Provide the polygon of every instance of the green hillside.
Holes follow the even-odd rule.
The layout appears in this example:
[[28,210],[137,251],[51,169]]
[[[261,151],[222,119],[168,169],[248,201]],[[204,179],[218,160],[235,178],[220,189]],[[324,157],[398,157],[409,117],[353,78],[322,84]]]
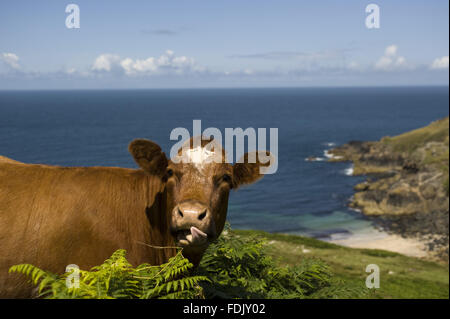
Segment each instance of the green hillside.
[[305,237],[279,234],[271,234],[260,231],[254,231],[234,230],[242,236],[248,236],[256,234],[266,239],[268,243],[268,253],[276,259],[281,265],[294,265],[305,258],[318,258],[328,264],[335,278],[357,285],[364,285],[367,274],[365,270],[366,266],[374,263],[380,267],[380,288],[371,290],[366,298],[449,298],[449,270],[448,265],[441,264],[382,250],[349,248]]
[[[449,143],[449,117],[436,121],[427,126],[414,130],[410,131],[394,137],[387,137],[383,139],[384,143],[392,146],[395,151],[402,152],[406,152],[410,153],[418,148],[423,146],[427,143],[432,142],[436,142],[445,143],[448,147]],[[447,154],[448,157],[448,151]]]

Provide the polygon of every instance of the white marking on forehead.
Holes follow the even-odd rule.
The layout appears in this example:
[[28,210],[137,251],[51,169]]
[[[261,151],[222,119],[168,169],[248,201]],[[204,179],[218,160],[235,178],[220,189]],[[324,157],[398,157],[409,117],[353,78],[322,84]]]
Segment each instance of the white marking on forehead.
[[197,169],[201,169],[205,166],[203,165],[214,162],[214,160],[216,156],[216,152],[212,151],[209,150],[200,146],[197,147],[192,149],[190,149],[186,150],[182,160],[184,162],[193,163]]
[[198,148],[192,149],[187,150],[186,155],[189,159],[191,163],[200,164],[206,161],[215,155],[215,152],[213,151],[208,150],[199,146]]
[[204,147],[199,146],[192,148],[182,149],[181,154],[176,157],[174,162],[177,163],[193,164],[193,165],[202,175],[205,169],[210,165],[216,163],[223,163],[222,154],[222,150],[220,149],[217,151],[211,150],[211,147]]
[[[223,155],[224,151],[219,143],[213,141],[204,146],[194,144],[193,148],[190,144],[189,140],[183,144],[178,154],[171,159],[175,163],[179,163],[192,164],[199,172],[203,174],[205,169],[210,165],[215,163],[219,164],[224,163]],[[226,160],[226,153],[225,158]]]

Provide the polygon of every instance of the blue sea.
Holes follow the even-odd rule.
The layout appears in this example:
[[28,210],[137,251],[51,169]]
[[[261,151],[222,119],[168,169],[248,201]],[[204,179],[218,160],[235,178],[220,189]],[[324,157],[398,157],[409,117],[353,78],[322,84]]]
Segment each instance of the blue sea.
[[265,176],[261,181],[231,193],[228,218],[233,229],[259,229],[267,231],[306,235],[322,239],[345,238],[363,229],[373,229],[372,223],[360,214],[347,208],[347,203],[353,192],[353,186],[365,178],[351,176],[351,163],[305,162],[308,156],[324,157],[324,152],[333,146],[353,140],[377,140],[384,136],[391,136],[426,125],[433,121],[448,115],[449,95],[448,87],[397,87],[393,88],[308,88],[244,89],[138,90],[70,91],[0,91],[0,154],[26,163],[42,163],[69,166],[106,166],[137,167],[127,151],[127,144],[135,138],[147,138],[159,143],[167,154],[174,142],[168,138],[173,128],[184,127],[192,133],[192,120],[201,119],[203,128],[218,127],[223,133],[226,128],[279,128],[279,160],[277,174]]

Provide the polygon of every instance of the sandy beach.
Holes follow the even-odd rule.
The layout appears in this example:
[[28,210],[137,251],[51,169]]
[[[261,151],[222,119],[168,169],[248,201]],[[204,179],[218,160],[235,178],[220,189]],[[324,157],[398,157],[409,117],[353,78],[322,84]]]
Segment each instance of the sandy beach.
[[347,238],[341,239],[332,239],[330,242],[348,247],[357,248],[380,249],[400,253],[409,256],[418,257],[422,258],[428,255],[425,244],[417,239],[409,238],[404,238],[398,235],[388,233],[381,231],[371,231],[367,232],[357,233]]

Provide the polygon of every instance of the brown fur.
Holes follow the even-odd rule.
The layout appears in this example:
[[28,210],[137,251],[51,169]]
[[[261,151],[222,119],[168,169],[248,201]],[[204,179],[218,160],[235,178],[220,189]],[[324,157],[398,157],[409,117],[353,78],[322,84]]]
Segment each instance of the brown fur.
[[166,215],[160,213],[162,185],[158,178],[147,175],[143,171],[118,168],[68,168],[33,165],[1,163],[0,171],[0,297],[28,296],[30,289],[19,275],[7,275],[8,268],[14,264],[31,263],[41,268],[57,273],[64,273],[66,265],[75,263],[84,270],[101,263],[117,249],[122,248],[127,250],[130,262],[135,266],[143,262],[162,263],[173,255],[173,249],[155,249],[141,244],[146,243],[161,246],[173,246],[167,225]]
[[[229,189],[261,178],[253,163],[251,169],[242,163],[234,169],[230,164],[213,164],[200,176],[190,164],[175,164],[167,160],[157,144],[144,140],[136,140],[130,144],[129,149],[141,169],[131,169],[108,167],[63,167],[20,163],[0,156],[0,298],[31,297],[31,287],[21,275],[7,273],[10,266],[22,263],[30,263],[40,268],[56,273],[64,273],[66,265],[75,264],[82,269],[88,269],[101,263],[117,249],[127,249],[127,259],[135,266],[142,263],[161,264],[176,253],[174,248],[159,249],[148,246],[174,246],[173,227],[173,211],[177,204],[186,200],[193,200],[204,203],[211,211],[211,219],[203,223],[207,230],[216,237],[222,231],[226,217]],[[203,251],[185,249],[183,253],[196,264],[200,261]],[[168,170],[174,170],[174,175],[167,176]],[[230,175],[232,180],[225,180],[223,175]]]

